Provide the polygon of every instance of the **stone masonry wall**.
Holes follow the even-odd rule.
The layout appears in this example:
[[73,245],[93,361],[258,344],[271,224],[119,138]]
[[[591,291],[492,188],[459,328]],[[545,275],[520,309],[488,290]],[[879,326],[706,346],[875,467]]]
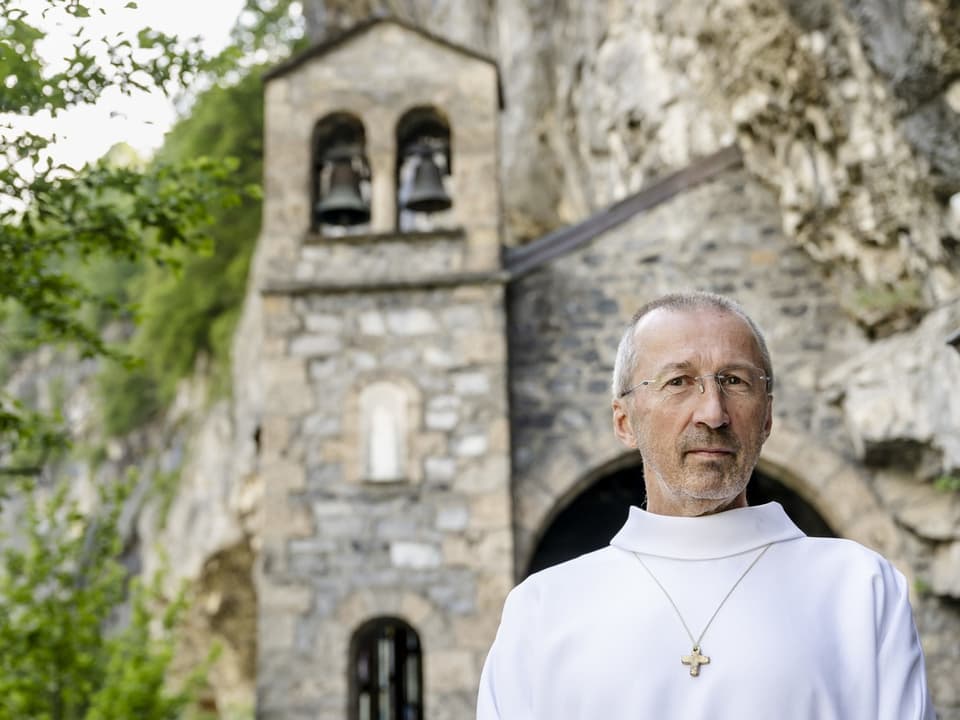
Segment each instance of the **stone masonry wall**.
[[[843,313],[829,276],[782,233],[775,196],[739,169],[693,189],[512,282],[509,289],[512,457],[517,569],[523,573],[539,537],[554,514],[591,481],[624,458],[624,450],[611,433],[610,380],[616,347],[625,324],[640,304],[670,290],[707,289],[737,298],[765,331],[773,357],[776,378],[773,433],[760,461],[762,469],[800,494],[840,533],[881,550],[921,589],[932,564],[948,555],[941,540],[929,541],[905,530],[892,519],[903,513],[897,498],[908,492],[912,506],[939,502],[935,515],[943,513],[943,504],[956,501],[912,477],[862,463],[863,428],[850,420],[851,410],[837,399],[838,370],[850,357],[859,357],[860,387],[866,385],[864,366],[871,351],[857,324]],[[947,598],[919,592],[915,598],[918,622],[928,656],[931,687],[943,718],[958,718],[953,649],[941,640],[960,632],[960,617]]]
[[[505,340],[502,287],[482,284],[444,290],[265,296],[265,381],[261,441],[261,472],[264,488],[258,708],[261,718],[343,718],[346,713],[349,640],[353,631],[370,618],[389,615],[402,617],[420,634],[423,650],[425,706],[428,718],[462,718],[471,716],[481,664],[495,632],[503,599],[512,582]],[[419,391],[419,413],[412,424],[411,461],[417,466],[408,482],[366,483],[356,473],[358,434],[355,396],[368,381],[401,378]]]

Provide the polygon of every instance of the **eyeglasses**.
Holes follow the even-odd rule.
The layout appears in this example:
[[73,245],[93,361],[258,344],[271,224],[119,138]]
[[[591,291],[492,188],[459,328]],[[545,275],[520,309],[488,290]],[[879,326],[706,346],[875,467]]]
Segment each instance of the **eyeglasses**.
[[713,378],[722,394],[728,397],[742,398],[747,397],[758,397],[764,394],[771,379],[762,370],[755,368],[736,368],[721,371],[717,373],[695,376],[679,373],[667,373],[657,379],[641,381],[618,395],[621,399],[640,387],[646,386],[660,397],[681,399],[694,395],[694,389],[698,388],[701,395],[705,392],[704,380]]

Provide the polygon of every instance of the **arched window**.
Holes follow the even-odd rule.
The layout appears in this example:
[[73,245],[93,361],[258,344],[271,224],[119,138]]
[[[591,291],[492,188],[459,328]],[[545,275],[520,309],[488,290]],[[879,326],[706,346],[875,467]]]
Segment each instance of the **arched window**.
[[350,720],[423,720],[421,645],[417,633],[405,622],[397,618],[381,617],[368,621],[355,632],[351,642],[350,655],[351,680]]
[[377,381],[363,388],[359,396],[360,418],[360,440],[363,479],[371,481],[386,482],[408,479],[408,474],[409,400],[407,391],[395,382]]
[[449,124],[438,110],[428,107],[418,107],[410,110],[402,116],[397,125],[397,227],[402,232],[430,230],[449,225],[452,219],[449,211],[452,206],[454,196],[451,149],[451,136]]
[[367,231],[370,220],[370,168],[366,153],[364,128],[360,120],[346,113],[334,113],[320,120],[315,127],[313,137],[311,228],[326,235],[338,235]]

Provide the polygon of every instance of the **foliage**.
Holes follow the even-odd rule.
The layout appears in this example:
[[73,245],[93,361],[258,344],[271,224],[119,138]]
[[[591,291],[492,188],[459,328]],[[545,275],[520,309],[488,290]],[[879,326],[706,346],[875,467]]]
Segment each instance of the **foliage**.
[[[0,108],[9,117],[0,127],[4,155],[0,156],[0,313],[18,312],[30,322],[20,324],[21,334],[9,338],[10,328],[5,326],[4,343],[24,350],[49,342],[75,343],[83,356],[121,355],[104,342],[91,317],[115,314],[121,309],[118,300],[81,281],[75,268],[105,258],[132,260],[149,258],[166,265],[179,261],[183,248],[199,248],[210,243],[204,232],[213,208],[236,204],[240,198],[235,181],[236,165],[224,159],[214,161],[202,155],[176,164],[159,162],[143,170],[102,161],[78,171],[54,162],[47,150],[54,138],[26,129],[35,117],[55,115],[79,104],[93,103],[109,90],[131,93],[138,90],[168,92],[192,82],[204,68],[204,59],[195,42],[184,42],[150,29],[97,38],[82,20],[95,13],[135,11],[136,4],[128,1],[123,8],[107,0],[37,0],[29,4],[29,13],[18,0],[0,0],[0,78],[5,83]],[[34,416],[0,393],[0,457],[37,435]],[[45,35],[38,25],[41,19],[51,22],[58,17],[78,20],[72,52],[59,63],[47,64],[37,51]]]
[[159,584],[148,587],[131,582],[129,619],[118,627],[118,609],[126,597],[126,572],[117,560],[123,548],[117,522],[128,484],[101,492],[101,513],[84,517],[68,498],[66,485],[60,486],[45,505],[33,498],[19,519],[21,541],[6,544],[0,576],[0,719],[103,720],[118,718],[175,719],[191,701],[206,670],[201,669],[176,691],[165,687],[165,675],[175,650],[172,629],[184,608],[182,597],[162,611],[159,634],[154,630],[154,607],[160,600]]
[[914,278],[906,278],[892,284],[885,283],[858,287],[853,291],[852,305],[856,315],[876,324],[897,316],[912,313],[923,307],[922,290],[919,281]]
[[247,191],[238,205],[214,209],[210,232],[213,248],[206,253],[186,252],[180,256],[178,273],[167,273],[156,267],[148,268],[129,285],[127,293],[139,300],[138,325],[129,347],[131,354],[144,359],[141,367],[130,368],[113,365],[101,376],[100,385],[105,429],[112,434],[123,434],[149,421],[172,399],[178,381],[192,373],[201,358],[207,359],[217,395],[229,388],[230,344],[245,292],[247,275],[260,224],[259,182],[262,174],[262,65],[250,65],[254,59],[277,60],[303,42],[302,23],[294,0],[248,0],[232,32],[233,44],[216,59],[218,83],[196,96],[190,110],[168,134],[156,160],[173,165],[203,154],[215,158],[238,158],[234,182]]
[[[109,10],[118,11],[117,4],[94,0],[37,0],[30,3],[30,12],[20,0],[0,0],[0,11],[4,20],[0,33],[0,77],[9,78],[0,102],[0,111],[31,115],[41,110],[57,111],[80,104],[94,103],[107,88],[116,88],[128,94],[135,90],[150,91],[156,89],[167,92],[188,85],[205,63],[195,41],[185,45],[175,37],[150,29],[139,30],[135,39],[126,34],[97,38],[84,31],[82,20],[95,13],[106,14]],[[55,20],[57,15],[73,17],[80,21],[71,53],[52,71],[38,53],[37,46],[46,35],[37,25],[38,20]],[[136,9],[136,2],[126,2],[123,9]],[[100,58],[104,55],[109,59],[105,64]]]
[[112,363],[98,378],[99,401],[104,433],[109,436],[119,436],[152,420],[157,414],[162,406],[157,391],[157,382],[141,365],[130,367]]
[[130,354],[144,359],[140,367],[109,366],[101,377],[100,386],[105,430],[111,434],[122,434],[150,420],[172,398],[178,381],[193,371],[200,357],[208,358],[223,391],[229,365],[229,346],[245,292],[247,273],[260,222],[260,206],[256,188],[261,174],[262,116],[260,72],[250,72],[232,87],[213,87],[197,98],[191,113],[171,129],[157,162],[178,163],[205,151],[212,157],[237,157],[233,181],[247,190],[240,204],[216,209],[209,230],[212,245],[204,252],[184,252],[177,257],[177,272],[171,274],[160,267],[149,267],[130,281],[127,293],[138,298],[138,324],[129,344]]
[[232,44],[224,52],[224,67],[230,67],[229,57],[237,58],[240,67],[252,62],[261,64],[277,62],[303,46],[306,41],[302,11],[302,3],[298,0],[247,0],[231,33]]
[[944,474],[934,480],[934,487],[939,490],[945,492],[960,492],[960,475],[950,474]]
[[927,597],[933,594],[933,590],[932,585],[928,580],[918,577],[914,579],[913,585],[915,593],[920,597]]

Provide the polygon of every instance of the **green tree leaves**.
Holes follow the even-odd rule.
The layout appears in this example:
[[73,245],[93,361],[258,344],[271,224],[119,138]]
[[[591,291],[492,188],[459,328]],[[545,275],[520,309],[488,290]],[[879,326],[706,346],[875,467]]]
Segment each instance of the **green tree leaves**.
[[[213,160],[204,152],[172,162],[156,162],[143,169],[102,160],[77,172],[53,162],[48,151],[52,138],[26,128],[25,122],[0,122],[0,317],[14,313],[30,320],[0,333],[0,351],[23,351],[49,342],[77,345],[82,356],[125,356],[102,339],[100,326],[91,318],[117,317],[125,308],[118,298],[85,281],[84,267],[108,260],[144,262],[150,260],[167,268],[181,263],[185,250],[198,251],[212,246],[207,230],[216,210],[235,206],[242,200],[242,185],[237,182],[237,162],[222,155]],[[29,13],[18,0],[0,0],[0,84],[0,110],[27,120],[38,114],[54,114],[76,105],[95,102],[106,90],[169,92],[192,81],[207,65],[195,42],[185,42],[151,29],[100,37],[87,32],[87,23],[78,23],[71,49],[57,62],[47,63],[37,50],[44,37],[37,19],[63,17],[84,18],[107,11],[128,12],[115,0],[31,0]],[[0,474],[24,470],[10,464],[6,452],[38,436],[35,418],[0,390]]]
[[[130,485],[123,484],[101,493],[101,512],[92,516],[83,515],[68,498],[66,486],[59,487],[45,503],[31,497],[22,516],[23,537],[4,544],[0,585],[0,720],[102,720],[124,718],[175,720],[189,703],[203,676],[203,667],[176,690],[165,687],[165,676],[174,651],[173,627],[183,608],[182,598],[165,606],[159,624],[154,621],[156,608],[161,606],[159,584],[148,587],[132,581],[127,594],[126,572],[117,560],[123,548],[118,529],[119,512]],[[117,611],[128,597],[129,619],[119,623]]]
[[70,51],[51,68],[38,51],[38,45],[46,35],[38,26],[40,19],[50,23],[70,17],[81,20],[96,14],[136,10],[135,2],[120,7],[118,1],[34,0],[28,4],[18,0],[0,0],[0,79],[5,89],[0,95],[0,112],[30,115],[46,110],[53,114],[79,104],[95,103],[105,90],[113,88],[128,94],[135,90],[173,92],[179,87],[185,87],[205,69],[207,60],[195,41],[183,41],[175,37],[149,29],[142,30],[133,37],[127,34],[100,36],[89,33],[82,22],[78,23]]

